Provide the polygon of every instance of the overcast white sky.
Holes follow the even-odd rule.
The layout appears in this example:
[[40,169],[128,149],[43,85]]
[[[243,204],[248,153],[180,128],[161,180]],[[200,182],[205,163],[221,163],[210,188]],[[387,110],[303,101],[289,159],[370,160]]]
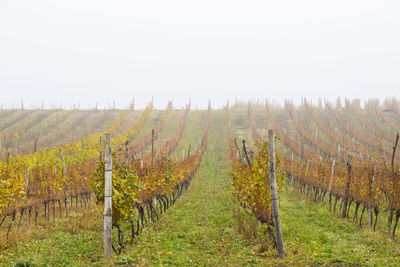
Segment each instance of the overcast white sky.
[[275,100],[325,97],[334,98],[338,96],[363,99],[374,97],[400,96],[400,1],[341,0],[329,1],[313,0],[269,1],[204,0],[200,1],[180,0],[124,0],[0,0],[0,104],[19,105],[23,98],[25,106],[40,105],[44,100],[46,105],[80,103],[81,107],[94,106],[97,101],[103,106],[114,101],[120,106],[125,106],[135,96],[137,107],[143,107],[153,96],[157,106],[164,108],[168,100],[172,98],[176,107],[182,107],[191,96],[194,106],[205,107],[210,97],[214,106],[220,106],[230,99],[270,98]]

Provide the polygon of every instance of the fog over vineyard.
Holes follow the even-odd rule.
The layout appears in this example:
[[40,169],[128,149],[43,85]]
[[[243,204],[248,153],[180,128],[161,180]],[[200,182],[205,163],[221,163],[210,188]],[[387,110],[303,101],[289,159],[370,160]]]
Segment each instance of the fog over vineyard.
[[208,0],[199,2],[177,0],[167,1],[85,0],[57,1],[1,0],[0,5],[0,104],[19,105],[23,98],[28,108],[33,103],[39,107],[43,101],[49,106],[63,103],[67,107],[80,103],[82,107],[94,106],[97,101],[103,107],[115,100],[118,107],[127,106],[134,94],[141,109],[153,95],[156,107],[163,108],[172,97],[176,106],[183,107],[191,97],[193,105],[206,109],[209,97],[216,107],[222,107],[228,99],[270,98],[283,103],[284,99],[293,99],[299,104],[302,97],[313,98],[326,97],[333,101],[337,96],[363,99],[372,98],[399,97],[400,48],[400,18],[398,14],[400,3],[394,0],[376,1],[337,1],[330,3],[316,0],[296,1],[249,1]]
[[223,0],[185,1],[79,0],[59,1],[0,0],[0,266],[399,266],[400,244],[400,30],[400,2],[393,0],[320,1],[316,0],[253,1]]

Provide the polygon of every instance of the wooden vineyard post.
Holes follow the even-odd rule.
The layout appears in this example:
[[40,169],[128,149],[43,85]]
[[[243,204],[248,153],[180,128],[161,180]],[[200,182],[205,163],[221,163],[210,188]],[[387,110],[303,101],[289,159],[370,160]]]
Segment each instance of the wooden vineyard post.
[[333,179],[335,168],[336,160],[340,161],[339,160],[340,154],[340,145],[341,144],[337,143],[335,156],[333,160],[331,169],[330,180],[328,189],[329,197],[329,201],[330,209],[331,209],[332,191],[332,185]]
[[351,162],[352,156],[350,155],[348,156],[347,167],[347,178],[345,188],[345,193],[343,203],[342,217],[344,218],[348,217],[347,209],[348,207],[348,202],[350,191],[351,177],[351,173],[352,167]]
[[129,152],[129,142],[127,139],[125,142],[125,165],[128,166],[129,164],[130,157]]
[[33,151],[33,155],[37,150],[37,143],[38,139],[36,137],[34,144]]
[[279,202],[277,188],[275,168],[276,168],[275,163],[275,155],[274,136],[273,131],[269,129],[268,133],[269,153],[269,157],[270,191],[272,203],[272,210],[273,220],[276,236],[276,242],[278,254],[279,258],[284,258],[285,255],[283,243],[282,232],[279,213]]
[[28,194],[29,192],[29,166],[24,172],[25,176],[24,177],[24,186],[25,194]]
[[152,142],[151,149],[152,151],[151,154],[152,152],[151,157],[151,166],[153,166],[154,160],[154,129],[152,129]]
[[111,258],[112,254],[112,159],[110,139],[110,135],[106,133],[105,138],[105,149],[104,153],[105,161],[105,173],[104,177],[105,181],[104,196],[104,203],[103,224],[103,231],[104,251],[104,255],[107,259]]
[[66,179],[66,167],[65,160],[64,158],[62,149],[60,147],[60,154],[63,166],[63,175],[64,183],[65,199],[66,215],[69,216],[70,208],[69,198],[68,193],[68,185]]
[[[395,173],[395,169],[394,162],[396,150],[398,145],[399,137],[399,133],[397,133],[396,138],[395,144],[393,147],[393,151],[391,160],[392,180],[391,178],[392,186],[392,190],[394,190],[396,188],[395,183],[396,185]],[[394,201],[392,197],[390,198],[389,199],[389,207],[390,213],[388,219],[388,234],[392,233],[391,232],[391,227],[394,211],[393,203]]]
[[333,160],[331,168],[331,171],[329,185],[328,189],[329,197],[329,202],[331,208],[332,191],[332,185],[334,173],[336,160],[336,156]]
[[243,159],[241,154],[240,151],[239,147],[236,141],[236,137],[234,140],[234,142],[238,156],[240,160],[241,164],[243,164]]
[[294,178],[293,171],[294,171],[293,167],[294,159],[294,155],[292,151],[291,156],[291,173],[290,177],[291,175],[290,179],[293,184],[293,178],[294,180],[293,176]]
[[375,163],[373,169],[373,175],[371,179],[370,177],[369,184],[369,190],[368,209],[368,227],[371,231],[372,227],[372,208],[373,192],[373,188],[375,179],[375,175],[376,171],[377,160],[375,160]]
[[245,141],[243,138],[243,152],[246,158],[246,160],[248,164],[249,167],[251,167],[251,162],[248,156],[248,155],[246,147]]

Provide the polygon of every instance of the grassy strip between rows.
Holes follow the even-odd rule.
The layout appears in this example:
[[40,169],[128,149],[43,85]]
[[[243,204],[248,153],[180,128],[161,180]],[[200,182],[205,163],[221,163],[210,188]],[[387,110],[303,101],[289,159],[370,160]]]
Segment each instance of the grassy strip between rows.
[[117,261],[129,263],[135,263],[141,266],[174,266],[178,265],[185,266],[239,266],[259,262],[234,228],[236,224],[232,214],[233,203],[230,194],[230,178],[228,172],[227,149],[223,113],[214,114],[214,119],[211,128],[208,150],[202,162],[199,170],[185,195],[166,213],[162,219],[154,224],[143,232],[125,254],[118,257]]
[[299,266],[309,265],[366,266],[400,266],[400,241],[394,240],[384,233],[380,232],[374,232],[365,228],[360,228],[358,223],[354,223],[347,219],[341,219],[339,213],[330,212],[328,205],[314,202],[305,198],[304,194],[292,188],[287,188],[287,190],[281,194],[281,219],[286,248],[288,256],[284,261],[278,261],[275,263],[284,263]]

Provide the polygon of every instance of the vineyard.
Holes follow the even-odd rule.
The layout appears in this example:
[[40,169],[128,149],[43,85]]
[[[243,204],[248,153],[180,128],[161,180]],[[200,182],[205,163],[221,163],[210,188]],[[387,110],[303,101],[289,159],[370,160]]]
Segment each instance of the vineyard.
[[[287,101],[282,105],[254,102],[228,104],[221,109],[214,109],[210,103],[207,110],[192,109],[190,103],[181,109],[176,109],[171,101],[164,109],[158,110],[149,102],[144,110],[136,110],[133,104],[126,110],[91,110],[0,110],[0,264],[16,266],[20,264],[57,265],[102,265],[119,264],[145,266],[160,265],[232,266],[309,265],[394,265],[399,263],[400,251],[399,235],[400,205],[400,153],[399,149],[400,103],[394,99],[366,101],[364,106],[357,100],[333,103],[320,101],[316,104],[304,99],[299,106]],[[103,222],[110,222],[109,237]],[[112,244],[107,251],[106,238]]]

